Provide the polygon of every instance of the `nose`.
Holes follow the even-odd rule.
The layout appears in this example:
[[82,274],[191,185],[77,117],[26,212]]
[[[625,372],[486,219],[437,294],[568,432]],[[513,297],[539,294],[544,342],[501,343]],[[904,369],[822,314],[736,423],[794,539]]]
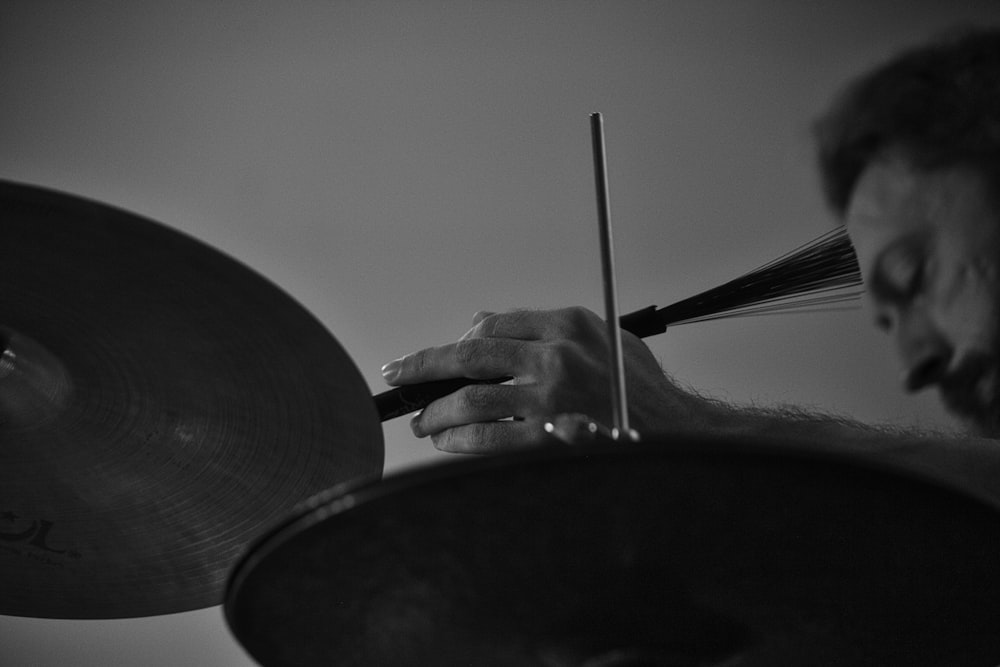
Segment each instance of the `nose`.
[[954,349],[948,339],[925,312],[911,311],[896,319],[896,342],[903,365],[903,382],[905,390],[909,392],[916,392],[940,382],[947,373],[954,355]]

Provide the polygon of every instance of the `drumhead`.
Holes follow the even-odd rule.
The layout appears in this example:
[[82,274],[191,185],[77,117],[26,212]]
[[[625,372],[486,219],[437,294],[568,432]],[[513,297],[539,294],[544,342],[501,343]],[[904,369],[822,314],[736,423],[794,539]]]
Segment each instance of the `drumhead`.
[[230,577],[224,610],[231,630],[250,654],[263,665],[523,665],[834,664],[984,665],[1000,663],[1000,515],[985,503],[924,479],[841,456],[792,450],[765,442],[674,437],[630,444],[553,448],[489,458],[467,459],[387,477],[377,484],[332,489],[312,499],[249,550]]

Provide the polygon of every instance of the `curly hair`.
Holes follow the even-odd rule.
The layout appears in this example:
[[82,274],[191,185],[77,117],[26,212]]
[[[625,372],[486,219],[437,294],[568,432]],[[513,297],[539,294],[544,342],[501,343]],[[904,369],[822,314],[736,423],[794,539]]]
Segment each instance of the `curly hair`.
[[891,153],[898,154],[917,169],[926,170],[963,164],[985,167],[1000,190],[1000,28],[992,27],[951,32],[931,43],[907,51],[849,84],[815,125],[820,173],[827,203],[839,217],[843,218],[859,175],[870,162]]

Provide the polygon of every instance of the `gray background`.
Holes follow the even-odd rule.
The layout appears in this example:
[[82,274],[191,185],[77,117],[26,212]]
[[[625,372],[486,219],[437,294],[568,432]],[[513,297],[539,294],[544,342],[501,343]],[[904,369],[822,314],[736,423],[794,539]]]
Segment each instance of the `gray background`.
[[[582,304],[601,311],[600,278],[588,116],[594,110],[605,114],[622,310],[678,300],[749,270],[829,228],[833,221],[822,205],[813,163],[810,123],[845,79],[942,27],[1000,19],[996,2],[783,2],[774,0],[639,2],[66,2],[5,0],[0,9],[0,177],[52,187],[124,207],[183,230],[247,263],[288,291],[330,328],[375,392],[382,390],[379,366],[407,351],[452,340],[465,331],[475,310]],[[679,327],[649,342],[668,370],[700,391],[741,402],[812,405],[870,420],[950,428],[932,397],[903,398],[897,387],[898,370],[887,343],[869,327],[869,313],[855,312],[745,319]],[[62,621],[0,617],[0,663],[7,665],[250,665],[227,631],[219,607],[171,616],[115,621]],[[385,426],[388,472],[445,459],[398,420]]]

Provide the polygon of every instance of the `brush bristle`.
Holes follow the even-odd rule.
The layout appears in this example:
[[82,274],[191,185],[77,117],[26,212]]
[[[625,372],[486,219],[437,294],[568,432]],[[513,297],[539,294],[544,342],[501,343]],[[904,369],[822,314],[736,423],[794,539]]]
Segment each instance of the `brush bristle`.
[[724,318],[807,311],[841,309],[851,302],[857,302],[862,294],[862,278],[855,254],[844,227],[839,227],[760,267],[726,283],[658,310],[660,321],[668,325],[673,325]]

